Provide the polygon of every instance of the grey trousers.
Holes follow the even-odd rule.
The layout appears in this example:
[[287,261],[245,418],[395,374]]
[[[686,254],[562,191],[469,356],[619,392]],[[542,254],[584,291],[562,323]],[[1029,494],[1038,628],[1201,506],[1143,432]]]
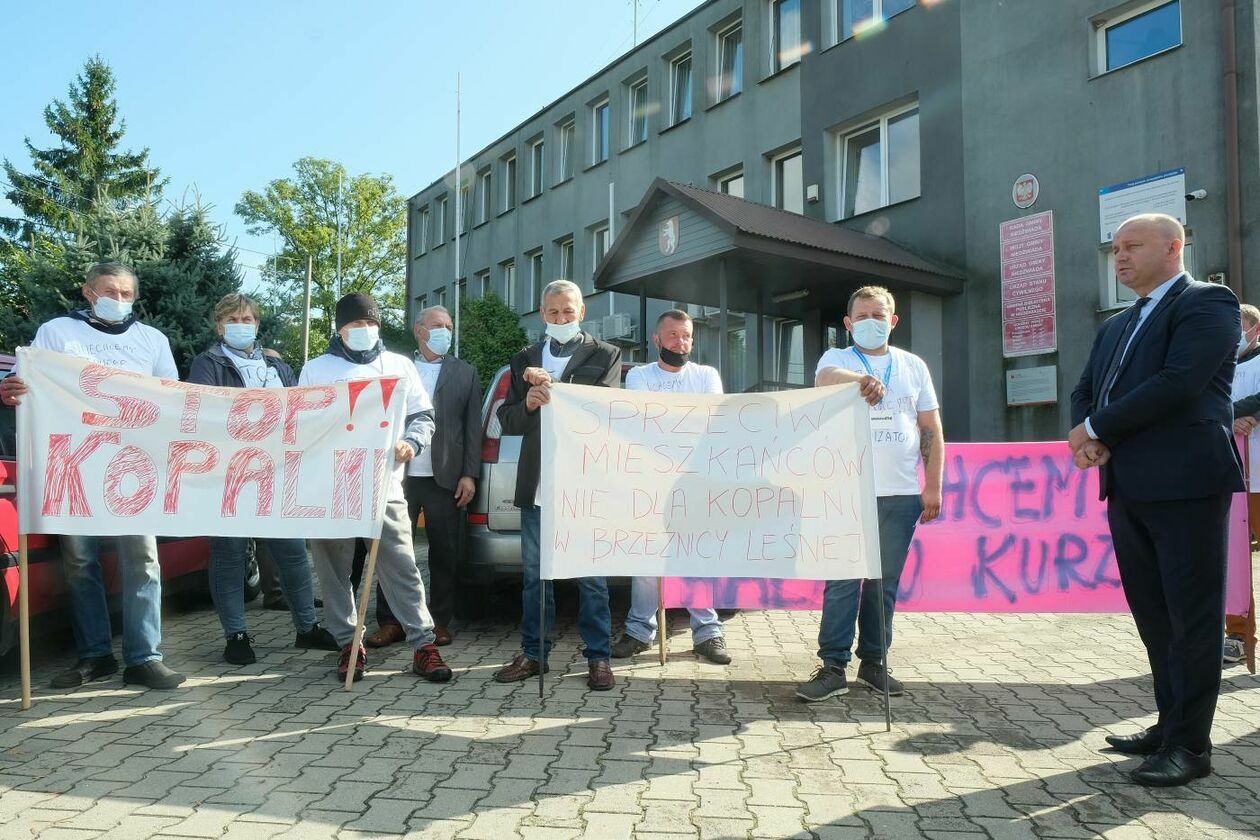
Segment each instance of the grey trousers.
[[[425,588],[415,561],[407,503],[401,499],[387,501],[374,575],[383,590],[397,620],[405,630],[408,643],[415,649],[434,642],[434,624],[428,608]],[[341,646],[351,644],[358,618],[350,579],[355,539],[321,540],[309,540],[313,560],[322,589],[324,624]]]

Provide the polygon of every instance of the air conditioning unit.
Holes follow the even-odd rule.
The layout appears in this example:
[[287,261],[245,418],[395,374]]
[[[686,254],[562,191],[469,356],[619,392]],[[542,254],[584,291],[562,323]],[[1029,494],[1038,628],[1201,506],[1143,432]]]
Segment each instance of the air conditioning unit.
[[634,325],[630,315],[625,313],[618,313],[602,317],[602,334],[605,339],[625,338],[631,335]]
[[542,330],[530,328],[525,330],[527,341],[532,344],[540,340],[542,336]]
[[584,322],[582,326],[583,330],[594,339],[604,339],[603,325],[600,319],[588,322]]

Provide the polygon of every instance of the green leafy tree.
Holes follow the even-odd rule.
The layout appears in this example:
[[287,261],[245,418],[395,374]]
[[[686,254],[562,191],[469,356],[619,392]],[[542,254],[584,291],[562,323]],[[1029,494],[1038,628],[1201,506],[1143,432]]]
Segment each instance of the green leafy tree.
[[154,200],[163,186],[157,169],[149,165],[147,147],[138,152],[118,150],[125,132],[125,120],[119,119],[113,72],[99,55],[87,61],[83,71],[69,87],[68,102],[56,100],[44,109],[44,122],[49,132],[61,142],[58,146],[45,149],[37,148],[28,137],[25,142],[35,171],[24,173],[6,158],[3,163],[4,174],[11,186],[5,197],[24,213],[24,219],[0,219],[0,229],[24,245],[30,241],[33,230],[40,227],[39,234],[74,231],[77,216],[88,212],[100,200],[122,209]]
[[[410,342],[405,316],[406,202],[395,190],[391,176],[349,175],[340,163],[306,156],[294,164],[294,177],[274,180],[261,192],[247,191],[234,209],[252,234],[276,234],[283,244],[277,259],[262,272],[268,289],[265,299],[277,319],[275,343],[284,356],[300,362],[305,273],[308,255],[313,259],[310,347],[312,357],[325,351],[332,328],[332,316],[338,296],[355,290],[372,294],[382,309],[382,332],[387,344],[398,349]],[[341,281],[337,276],[338,245],[341,252]]]
[[498,296],[491,293],[481,298],[463,301],[460,312],[460,358],[475,366],[481,381],[481,389],[484,393],[495,373],[510,360],[511,356],[526,346],[527,340],[524,330],[519,326],[519,316]]

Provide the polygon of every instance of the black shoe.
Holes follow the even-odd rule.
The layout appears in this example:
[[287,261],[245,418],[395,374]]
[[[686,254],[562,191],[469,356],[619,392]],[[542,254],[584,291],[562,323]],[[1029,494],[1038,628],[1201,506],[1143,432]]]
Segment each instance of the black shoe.
[[233,634],[227,638],[223,656],[227,663],[235,665],[247,665],[256,663],[256,656],[251,644],[252,640],[248,634],[242,632]]
[[711,662],[721,665],[728,665],[733,660],[727,650],[724,638],[717,636],[695,645],[692,650],[699,656]]
[[123,672],[123,683],[143,685],[150,688],[166,690],[175,688],[184,682],[187,677],[170,669],[160,660],[152,660],[139,665],[126,667]]
[[647,650],[651,647],[650,643],[644,642],[628,634],[623,633],[622,637],[611,646],[611,657],[620,659],[628,658]]
[[78,660],[74,666],[54,677],[50,684],[53,689],[64,689],[77,687],[89,682],[114,674],[118,669],[118,663],[114,656],[111,654],[106,656]]
[[1140,767],[1130,773],[1130,778],[1138,784],[1154,787],[1171,787],[1184,785],[1195,779],[1208,776],[1211,772],[1210,752],[1196,753],[1180,746],[1169,746],[1146,759]]
[[282,596],[274,598],[264,598],[263,605],[264,609],[279,611],[289,611],[290,608],[287,600]]
[[873,660],[862,660],[856,675],[856,681],[863,684],[880,693],[884,693],[886,680],[889,696],[900,696],[904,694],[904,687],[902,683],[891,675],[891,672],[886,670],[881,663]]
[[322,599],[317,597],[313,601],[315,608],[323,608],[324,604]]
[[297,633],[294,647],[298,649],[311,649],[331,651],[340,651],[341,647],[327,629],[316,623],[307,631]]
[[1155,726],[1137,734],[1116,736],[1112,735],[1105,736],[1105,741],[1117,752],[1130,755],[1150,756],[1155,754],[1163,748],[1163,735]]

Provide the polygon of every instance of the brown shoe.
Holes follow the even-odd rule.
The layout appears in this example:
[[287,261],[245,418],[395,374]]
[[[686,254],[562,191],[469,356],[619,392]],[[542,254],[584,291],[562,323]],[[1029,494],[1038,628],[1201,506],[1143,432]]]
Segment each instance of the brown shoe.
[[443,625],[435,625],[434,630],[435,640],[434,644],[438,646],[445,646],[451,644],[453,640],[453,635],[447,627]]
[[405,631],[399,624],[389,623],[380,626],[377,631],[365,637],[364,642],[369,648],[382,648],[403,641],[406,637]]
[[615,684],[615,679],[608,660],[591,660],[588,664],[589,671],[587,683],[590,688],[597,691],[611,690]]
[[[502,683],[510,683],[524,680],[538,675],[540,667],[538,663],[530,659],[525,654],[520,654],[494,674],[494,681]],[[543,673],[549,672],[549,667],[543,667]]]

